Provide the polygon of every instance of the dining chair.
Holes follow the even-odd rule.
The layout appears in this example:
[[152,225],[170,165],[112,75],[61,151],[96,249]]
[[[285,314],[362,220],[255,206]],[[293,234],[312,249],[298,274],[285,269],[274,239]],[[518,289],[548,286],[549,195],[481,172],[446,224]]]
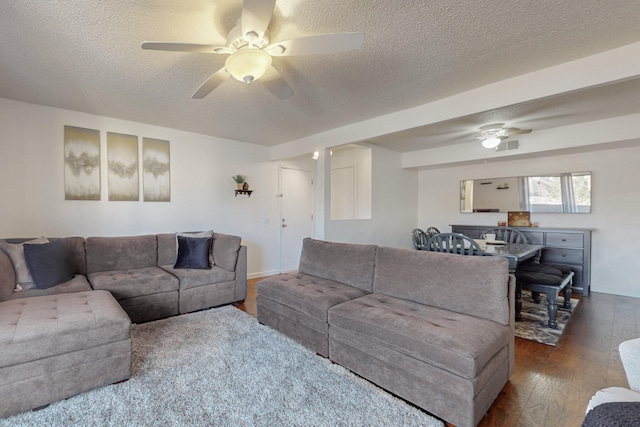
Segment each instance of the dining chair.
[[484,230],[481,234],[481,237],[488,233],[496,235],[496,240],[503,241],[508,243],[517,244],[527,244],[528,242],[527,237],[521,232],[513,228],[507,227],[497,227]]
[[441,233],[435,235],[429,239],[426,248],[426,250],[437,252],[444,252],[465,255],[483,256],[484,254],[479,244],[474,240],[462,234],[456,233]]
[[425,231],[419,228],[415,228],[411,234],[414,247],[417,250],[426,250],[427,243],[429,239]]
[[426,231],[427,238],[429,239],[437,234],[438,234],[442,233],[435,227],[428,227]]

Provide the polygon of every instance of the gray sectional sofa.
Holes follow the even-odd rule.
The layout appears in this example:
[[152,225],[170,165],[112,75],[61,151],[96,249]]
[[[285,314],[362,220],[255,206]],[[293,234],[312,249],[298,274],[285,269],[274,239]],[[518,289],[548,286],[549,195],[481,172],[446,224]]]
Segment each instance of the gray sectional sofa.
[[240,237],[213,232],[210,255],[213,266],[205,269],[175,269],[178,248],[176,233],[144,236],[47,239],[51,242],[62,242],[70,279],[45,289],[31,286],[26,282],[18,287],[18,275],[23,276],[25,266],[14,263],[8,254],[16,249],[15,245],[32,239],[8,239],[2,242],[0,253],[0,393],[3,397],[0,407],[1,418],[51,403],[97,387],[128,379],[131,372],[131,352],[130,325],[243,300],[246,298],[247,248],[241,244]]
[[257,283],[258,321],[291,337],[318,353],[345,367],[385,389],[458,426],[474,426],[478,424],[514,371],[514,306],[515,278],[508,273],[508,261],[501,257],[476,257],[374,246],[327,242],[305,238],[298,272],[270,277]]

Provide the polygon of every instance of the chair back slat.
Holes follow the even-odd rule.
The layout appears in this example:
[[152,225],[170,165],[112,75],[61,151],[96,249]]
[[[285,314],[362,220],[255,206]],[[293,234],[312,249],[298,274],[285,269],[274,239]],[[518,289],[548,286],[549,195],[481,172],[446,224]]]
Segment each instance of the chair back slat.
[[514,244],[527,244],[528,240],[526,236],[521,232],[513,228],[507,227],[498,227],[494,228],[490,228],[485,230],[481,233],[481,237],[488,233],[496,235],[496,240],[499,240]]
[[417,228],[413,230],[411,234],[414,247],[417,250],[425,250],[428,240],[429,240],[426,233],[421,229]]
[[444,252],[465,255],[471,255],[482,256],[484,254],[479,244],[474,240],[462,234],[456,233],[441,233],[432,237],[427,244],[427,250],[438,252]]

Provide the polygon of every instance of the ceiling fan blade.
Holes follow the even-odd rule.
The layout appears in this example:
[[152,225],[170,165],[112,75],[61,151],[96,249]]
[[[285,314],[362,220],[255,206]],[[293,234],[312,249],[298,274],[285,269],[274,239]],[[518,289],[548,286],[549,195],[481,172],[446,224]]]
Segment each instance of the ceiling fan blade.
[[141,44],[142,49],[167,51],[188,52],[207,53],[230,54],[236,51],[225,46],[220,46],[204,44],[185,43],[163,42],[146,41]]
[[504,130],[508,136],[516,135],[521,134],[527,134],[532,132],[532,129],[528,129],[510,128],[505,128]]
[[267,52],[273,56],[291,56],[300,55],[327,54],[348,51],[358,49],[364,45],[365,33],[336,33],[316,35],[277,42],[272,44],[266,48]]
[[207,79],[196,91],[192,96],[193,99],[202,99],[217,87],[221,84],[228,78],[229,74],[224,67],[223,67]]
[[[247,33],[254,32],[257,38],[263,37],[266,30],[272,17],[276,0],[244,0],[241,21],[242,35],[247,37]],[[247,40],[251,40],[250,36]]]
[[271,65],[260,79],[264,86],[274,95],[280,99],[283,100],[293,95],[293,91],[287,82],[281,74]]

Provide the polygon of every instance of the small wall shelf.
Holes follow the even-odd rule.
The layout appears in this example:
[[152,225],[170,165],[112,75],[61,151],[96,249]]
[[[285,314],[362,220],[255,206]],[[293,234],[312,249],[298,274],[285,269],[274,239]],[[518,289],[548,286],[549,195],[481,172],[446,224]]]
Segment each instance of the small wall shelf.
[[250,197],[253,190],[235,190],[235,196],[236,198],[238,194],[245,194],[249,196],[247,197]]

